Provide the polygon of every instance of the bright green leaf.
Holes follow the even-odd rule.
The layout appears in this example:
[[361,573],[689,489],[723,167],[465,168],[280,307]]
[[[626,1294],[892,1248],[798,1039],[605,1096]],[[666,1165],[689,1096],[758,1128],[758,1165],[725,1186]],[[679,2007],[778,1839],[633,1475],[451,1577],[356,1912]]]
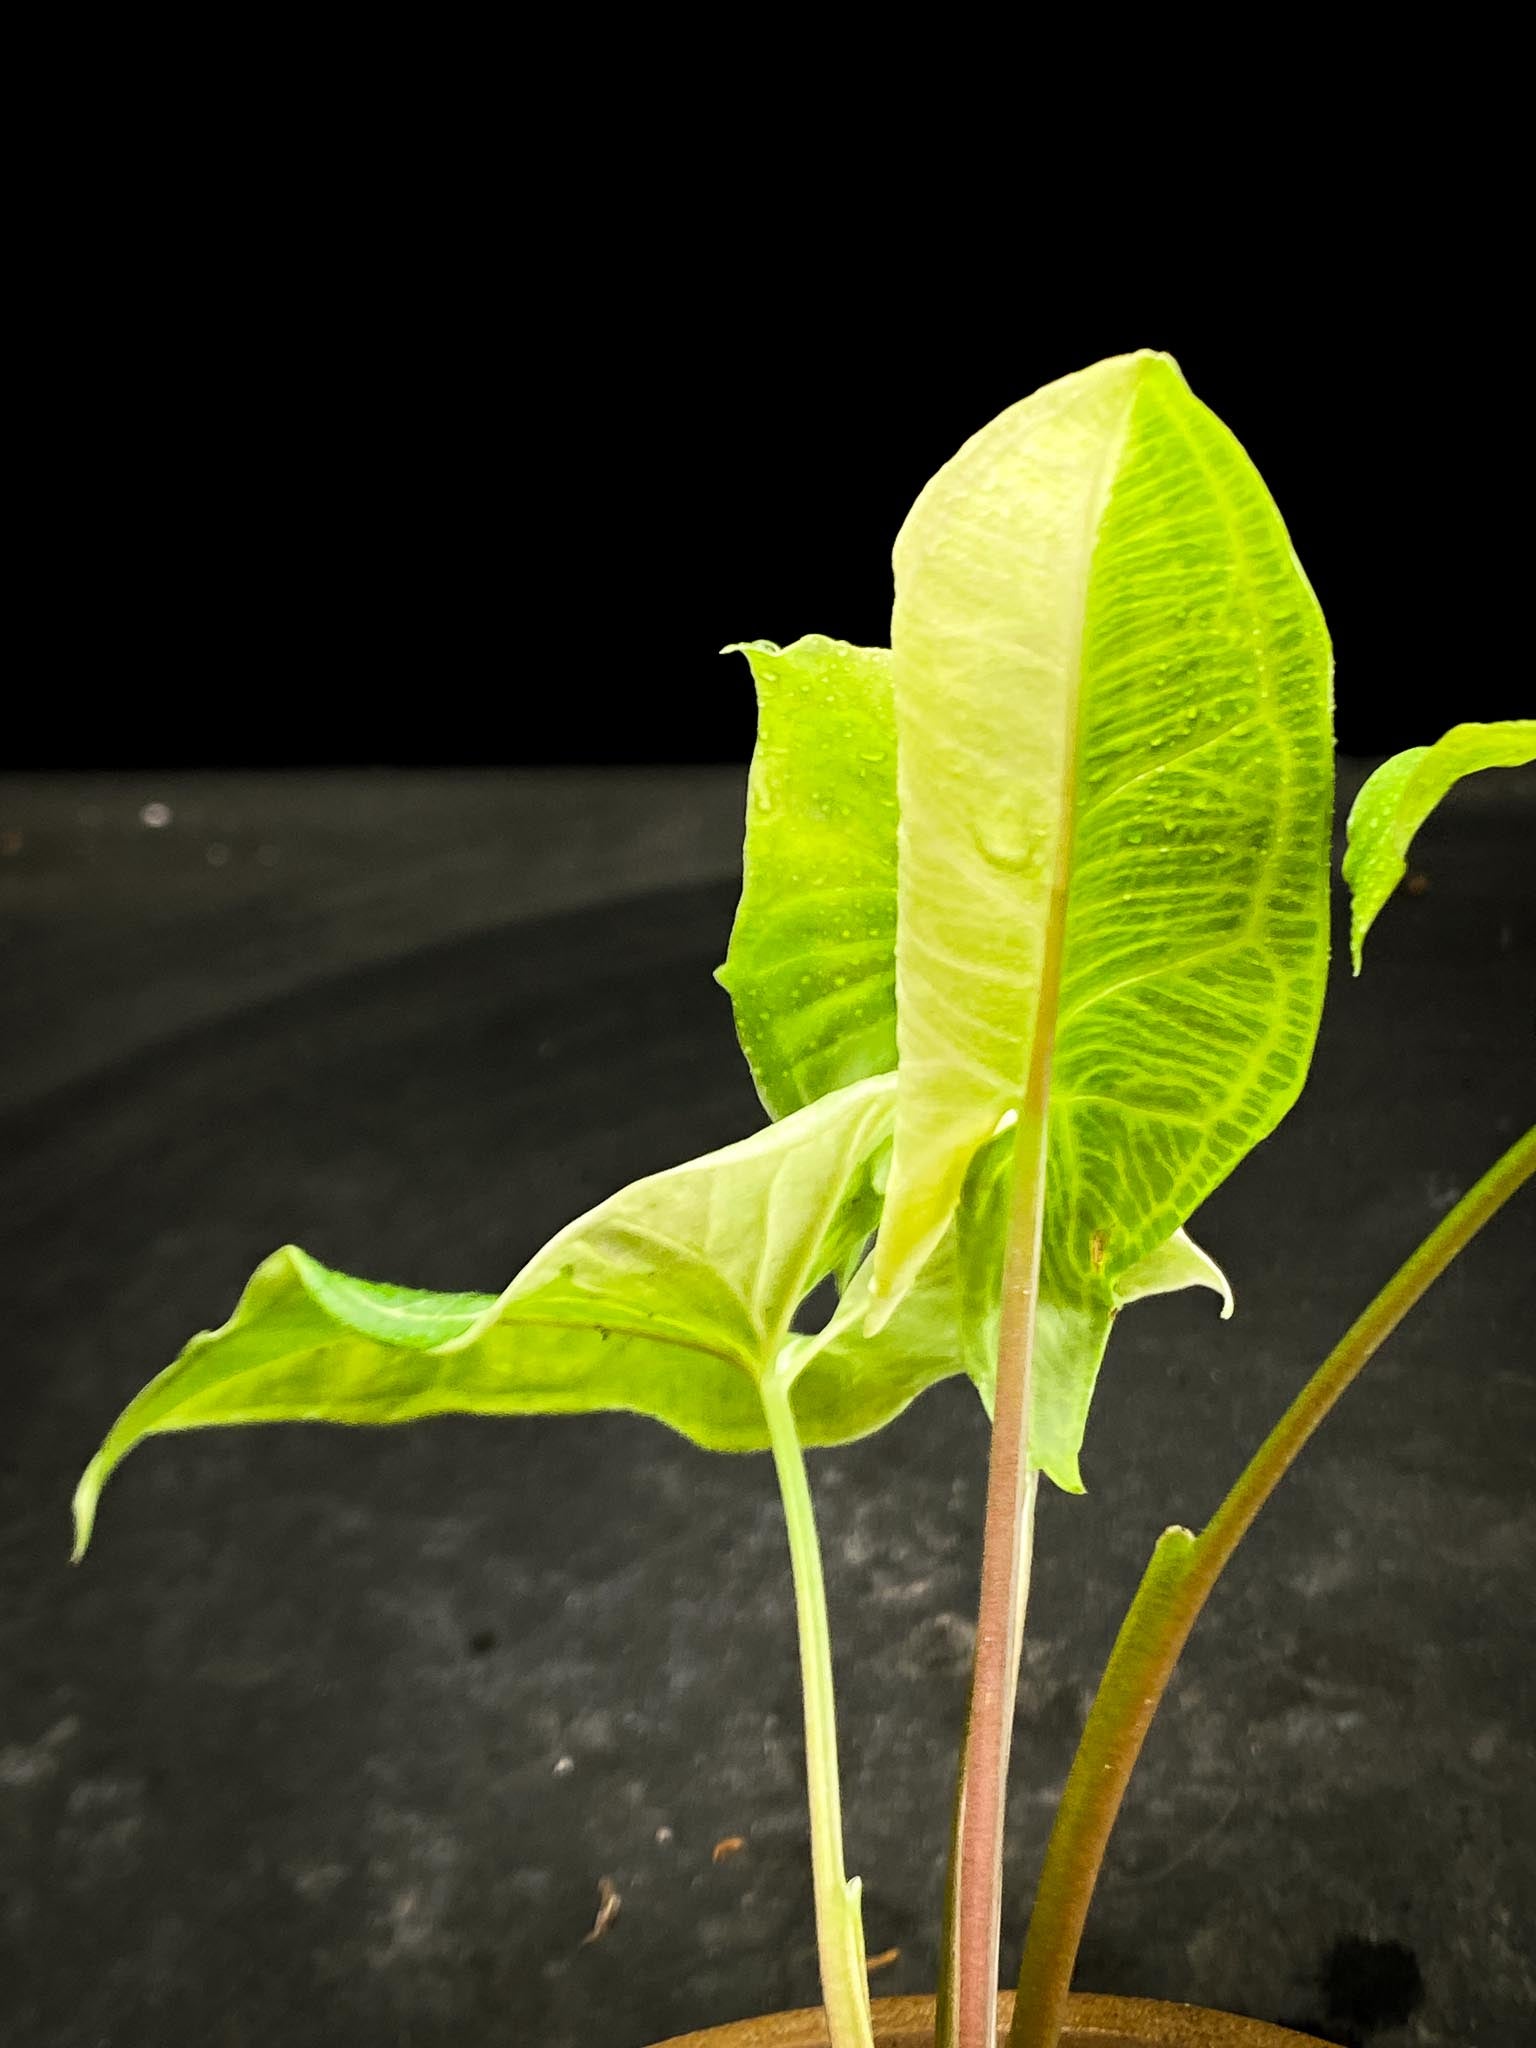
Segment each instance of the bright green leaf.
[[1084,1491],[1078,1461],[1092,1396],[1112,1328],[1120,1310],[1132,1301],[1193,1286],[1207,1287],[1223,1298],[1222,1318],[1230,1317],[1233,1305],[1229,1284],[1218,1266],[1180,1230],[1110,1286],[1111,1306],[1079,1300],[1064,1303],[1044,1294],[1038,1308],[1031,1409],[1030,1457],[1065,1491]]
[[[976,1153],[1019,1105],[1036,1029],[1053,1034],[1043,1288],[1057,1315],[1106,1315],[1116,1287],[1168,1238],[1296,1098],[1310,1058],[1325,980],[1331,771],[1330,654],[1321,615],[1263,483],[1232,435],[1193,396],[1168,358],[1145,354],[1111,360],[1045,389],[986,426],[924,489],[897,540],[893,659],[902,829],[897,948],[900,1072],[895,1148],[873,1279],[878,1324],[946,1233]],[[1060,945],[1059,1001],[1041,981],[1053,925]]]
[[[448,1412],[505,1415],[626,1409],[654,1416],[709,1449],[760,1449],[769,1443],[757,1384],[790,1345],[780,1376],[794,1376],[792,1316],[808,1292],[873,1226],[870,1171],[889,1135],[895,1077],[886,1075],[853,1085],[731,1147],[631,1185],[559,1233],[498,1297],[425,1294],[351,1279],[289,1246],[261,1265],[227,1325],[199,1337],[125,1409],[83,1477],[76,1495],[77,1556],[87,1545],[99,1492],[115,1465],[149,1434],[213,1425],[282,1421],[396,1423]],[[843,1441],[883,1422],[920,1389],[909,1371],[881,1385],[876,1367],[843,1391],[820,1375],[807,1442]]]
[[[962,1370],[974,1381],[990,1416],[995,1380],[1009,1158],[1006,1132],[979,1154],[954,1223],[886,1322],[869,1335],[871,1262],[866,1261],[820,1334],[789,1339],[784,1362],[797,1376],[793,1407],[801,1433],[808,1441],[823,1441],[833,1418],[872,1430],[927,1387]],[[1224,1320],[1234,1309],[1230,1286],[1218,1265],[1181,1230],[1088,1301],[1063,1302],[1046,1295],[1038,1307],[1029,1439],[1030,1458],[1064,1491],[1083,1492],[1079,1461],[1090,1401],[1114,1321],[1121,1307],[1148,1296],[1201,1285],[1220,1295]]]
[[[1066,1492],[1083,1492],[1079,1461],[1092,1396],[1115,1318],[1123,1307],[1147,1296],[1203,1285],[1221,1296],[1223,1319],[1233,1314],[1233,1294],[1222,1270],[1180,1229],[1117,1278],[1097,1274],[1067,1294],[1047,1281],[1037,1302],[1028,1441],[1030,1459]],[[956,1315],[962,1329],[964,1364],[991,1415],[996,1374],[1003,1255],[1011,1174],[1011,1131],[1005,1131],[983,1148],[969,1173],[955,1226],[928,1261],[880,1335],[897,1334],[909,1318],[909,1304],[923,1301],[936,1285],[958,1287]]]
[[1412,748],[1384,762],[1365,782],[1349,814],[1343,876],[1352,893],[1351,944],[1354,973],[1360,973],[1363,942],[1375,919],[1407,871],[1406,852],[1416,832],[1454,783],[1469,774],[1496,766],[1521,766],[1536,760],[1536,719],[1457,724],[1432,745]]
[[325,1319],[397,1348],[430,1350],[456,1341],[496,1304],[497,1296],[428,1293],[388,1283],[367,1282],[325,1267],[294,1246],[274,1255],[274,1260],[291,1260],[304,1294]]
[[794,1378],[793,1405],[796,1426],[803,1443],[822,1443],[869,1432],[882,1425],[926,1388],[965,1369],[957,1319],[951,1239],[878,1334],[866,1335],[863,1327],[869,1308],[870,1261],[866,1260],[820,1333],[789,1338],[782,1369]]
[[759,701],[758,735],[749,780],[743,892],[725,963],[717,977],[731,995],[740,1040],[765,1106],[777,1118],[853,1081],[894,1069],[896,1062],[894,967],[896,820],[895,741],[888,652],[810,635],[781,650],[768,641],[740,645],[751,666]]
[[1112,1283],[1116,1309],[1136,1300],[1197,1286],[1207,1288],[1222,1297],[1221,1319],[1231,1319],[1235,1305],[1230,1284],[1221,1268],[1180,1229]]

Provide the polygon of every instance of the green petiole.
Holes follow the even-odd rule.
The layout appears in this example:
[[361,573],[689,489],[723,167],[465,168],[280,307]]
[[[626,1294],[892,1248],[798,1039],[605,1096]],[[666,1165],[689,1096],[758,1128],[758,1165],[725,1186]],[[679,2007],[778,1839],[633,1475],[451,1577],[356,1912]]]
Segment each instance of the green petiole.
[[813,1882],[823,1998],[832,2048],[873,2048],[859,1880],[847,1878],[844,1861],[833,1676],[824,1578],[812,1502],[786,1376],[771,1372],[761,1381],[761,1393],[786,1521],[797,1613],[804,1717]]
[[1296,1456],[1359,1372],[1423,1294],[1493,1215],[1536,1173],[1536,1130],[1534,1125],[1479,1180],[1387,1283],[1309,1380],[1249,1463],[1201,1535],[1177,1528],[1164,1531],[1121,1629],[1088,1718],[1051,1833],[1028,1932],[1008,2048],[1057,2048],[1080,1939],[1108,1840],[1145,1737],[1191,1630],[1223,1569]]

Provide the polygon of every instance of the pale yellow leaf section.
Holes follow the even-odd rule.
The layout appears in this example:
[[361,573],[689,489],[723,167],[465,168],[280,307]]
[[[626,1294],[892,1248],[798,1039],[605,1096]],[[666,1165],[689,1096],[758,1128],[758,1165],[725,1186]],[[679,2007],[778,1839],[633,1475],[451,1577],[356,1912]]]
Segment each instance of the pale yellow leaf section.
[[900,1083],[891,1179],[873,1278],[872,1327],[878,1327],[945,1232],[972,1154],[1018,1099],[1033,1040],[1033,1018],[1064,816],[1070,819],[1087,592],[1100,523],[1125,443],[1144,355],[1114,358],[1044,388],[994,420],[937,473],[915,503],[896,542],[892,649],[900,789],[897,968]]

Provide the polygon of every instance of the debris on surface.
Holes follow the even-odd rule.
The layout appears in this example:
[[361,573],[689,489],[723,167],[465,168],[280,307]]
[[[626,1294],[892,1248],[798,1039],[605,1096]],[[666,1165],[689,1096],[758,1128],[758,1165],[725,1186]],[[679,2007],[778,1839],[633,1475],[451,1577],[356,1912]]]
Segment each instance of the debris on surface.
[[592,1928],[582,1939],[580,1946],[590,1945],[601,1939],[617,1917],[621,1909],[622,1899],[611,1878],[605,1875],[598,1879],[599,1906]]
[[575,1769],[574,1759],[567,1755],[563,1755],[556,1760],[553,1769],[553,1774],[558,1777],[569,1776]]
[[1409,875],[1404,885],[1405,891],[1410,897],[1421,897],[1429,891],[1431,885],[1428,875],[1420,871],[1415,871]]
[[673,1842],[674,1832],[670,1825],[662,1824],[655,1831],[655,1840],[658,1845],[666,1846]]
[[746,1846],[746,1838],[734,1834],[717,1841],[712,1850],[712,1862],[717,1865],[740,1853]]
[[868,1973],[872,1974],[891,1965],[900,1957],[901,1951],[899,1947],[892,1947],[868,1958],[866,1968]]

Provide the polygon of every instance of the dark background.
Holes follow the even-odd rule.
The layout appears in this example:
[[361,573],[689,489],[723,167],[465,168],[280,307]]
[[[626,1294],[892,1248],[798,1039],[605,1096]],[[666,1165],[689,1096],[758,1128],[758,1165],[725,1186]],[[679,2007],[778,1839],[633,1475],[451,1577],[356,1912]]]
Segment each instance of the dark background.
[[824,631],[866,643],[888,637],[890,543],[918,488],[970,432],[1038,384],[1125,348],[1164,347],[1247,445],[1273,488],[1336,634],[1341,744],[1365,755],[1434,737],[1453,720],[1529,710],[1523,665],[1510,654],[1523,567],[1516,530],[1499,511],[1517,436],[1499,394],[1520,342],[1488,195],[1473,214],[1396,163],[1390,214],[1351,187],[1256,196],[1247,235],[1224,231],[1209,209],[1228,172],[1210,164],[1197,185],[1148,160],[1158,204],[1093,210],[1042,238],[1026,179],[972,244],[949,231],[973,209],[875,179],[793,199],[742,180],[766,155],[807,157],[804,131],[764,138],[760,117],[692,108],[682,144],[621,138],[590,203],[572,162],[514,169],[476,127],[419,134],[396,110],[373,129],[327,145],[314,128],[261,132],[244,158],[215,132],[189,152],[144,133],[79,195],[58,300],[43,303],[45,462],[28,543],[48,601],[35,681],[9,742],[13,767],[158,767],[744,761],[754,717],[746,670],[717,656],[726,641]]
[[[433,1287],[494,1289],[561,1226],[618,1186],[750,1131],[761,1115],[715,982],[737,892],[739,768],[40,777],[0,784],[0,817],[21,845],[0,863],[0,1277],[0,2041],[17,2048],[637,2048],[688,2028],[812,2001],[817,1987],[790,1580],[769,1459],[712,1457],[638,1416],[190,1432],[143,1447],[111,1482],[86,1564],[68,1565],[68,1493],[113,1415],[193,1331],[222,1321],[258,1260],[291,1239],[341,1269]],[[1086,1989],[1183,1999],[1296,2024],[1338,2048],[1530,2048],[1536,1884],[1536,1579],[1533,1196],[1528,1187],[1406,1319],[1268,1505],[1194,1633],[1119,1822],[1080,1960]],[[1003,1970],[1012,1976],[1048,1820],[1099,1672],[1158,1530],[1200,1525],[1312,1365],[1455,1198],[1536,1113],[1536,871],[1528,859],[1536,773],[1469,777],[1414,842],[1420,887],[1389,904],[1352,981],[1337,890],[1333,982],[1307,1095],[1193,1220],[1238,1292],[1232,1323],[1192,1293],[1137,1304],[1114,1333],[1083,1452],[1088,1495],[1044,1501],[1010,1810]],[[810,1459],[835,1635],[849,1848],[885,1993],[930,1991],[978,1567],[986,1425],[969,1387],[951,1382],[870,1439]],[[602,1941],[584,1946],[606,1875],[624,1904]]]
[[[23,477],[5,763],[115,774],[12,777],[1,806],[0,1203],[0,2034],[19,2048],[439,2047],[634,2048],[678,2028],[815,1997],[796,1690],[781,1522],[764,1460],[712,1460],[635,1417],[404,1430],[203,1432],[144,1451],[115,1482],[88,1567],[66,1565],[68,1486],[118,1407],[285,1237],[353,1271],[493,1288],[568,1217],[634,1176],[742,1134],[758,1116],[717,987],[740,840],[740,773],[208,776],[209,769],[744,762],[752,699],[729,639],[886,635],[889,544],[916,490],[969,432],[1039,383],[1124,347],[1167,347],[1269,478],[1335,629],[1342,744],[1368,755],[1530,707],[1524,532],[1503,501],[1527,466],[1523,360],[1491,48],[1461,77],[1443,25],[1409,77],[1397,31],[1363,86],[1292,24],[1262,54],[1308,74],[1275,112],[1228,43],[1215,81],[1173,17],[1125,49],[1146,99],[1130,131],[1102,107],[1100,70],[988,43],[905,101],[763,31],[737,72],[662,100],[656,78],[700,53],[582,17],[579,60],[426,43],[414,18],[325,52],[313,23],[220,52],[181,25],[72,23],[16,206],[47,252],[16,318],[35,355],[11,396],[42,457]],[[1524,2048],[1532,2002],[1532,1288],[1528,1199],[1495,1226],[1398,1334],[1267,1511],[1192,1642],[1122,1820],[1081,1959],[1084,1984],[1262,2012],[1353,2048]],[[1531,1112],[1530,778],[1482,777],[1429,824],[1358,984],[1341,955],[1309,1101],[1206,1208],[1198,1229],[1239,1285],[1237,1323],[1179,1297],[1128,1316],[1096,1408],[1087,1500],[1046,1503],[1009,1846],[1008,1971],[1049,1812],[1112,1633],[1160,1526],[1201,1520],[1312,1360]],[[931,1987],[952,1756],[964,1694],[981,1509],[979,1407],[952,1385],[870,1441],[813,1461],[839,1646],[850,1850],[889,1992]],[[605,1873],[626,1903],[601,1944],[582,1946]],[[1153,33],[1186,86],[1140,76]]]

